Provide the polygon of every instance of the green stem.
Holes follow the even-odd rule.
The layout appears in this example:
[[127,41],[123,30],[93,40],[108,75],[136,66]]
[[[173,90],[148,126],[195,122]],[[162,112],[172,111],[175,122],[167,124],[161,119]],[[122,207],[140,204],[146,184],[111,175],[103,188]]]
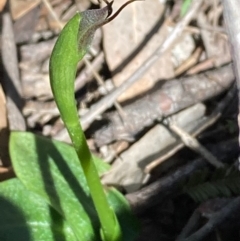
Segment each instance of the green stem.
[[[84,133],[78,120],[78,125],[66,125],[67,128],[74,147],[76,151],[84,172],[90,191],[96,209],[102,226],[102,231],[104,235],[104,240],[119,240],[120,237],[113,239],[113,235],[115,236],[117,226],[115,215],[108,203],[104,190],[102,185],[91,153],[88,147],[85,137],[82,133]],[[77,115],[77,110],[76,113]]]

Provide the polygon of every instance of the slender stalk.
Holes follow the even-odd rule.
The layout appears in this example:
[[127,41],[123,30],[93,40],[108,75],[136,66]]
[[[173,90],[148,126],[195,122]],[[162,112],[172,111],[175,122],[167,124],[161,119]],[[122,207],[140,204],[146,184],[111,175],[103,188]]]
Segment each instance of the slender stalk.
[[[76,151],[84,172],[90,192],[102,226],[102,232],[104,236],[104,241],[111,240],[119,240],[121,237],[120,228],[113,211],[109,205],[107,201],[105,193],[102,185],[91,153],[89,149],[81,126],[78,120],[78,125],[65,125],[68,131],[74,147]],[[112,238],[116,235],[117,237]]]
[[107,199],[91,154],[89,149],[81,126],[79,121],[74,92],[74,82],[76,74],[77,65],[79,61],[83,57],[87,50],[85,47],[79,50],[78,41],[77,42],[78,36],[79,24],[82,18],[82,17],[78,12],[67,24],[62,31],[56,43],[50,59],[50,81],[54,97],[62,119],[67,129],[80,162],[83,169],[90,192],[92,198],[101,224],[101,233],[103,241],[116,241],[120,240],[121,234],[120,227],[114,213],[108,203]]

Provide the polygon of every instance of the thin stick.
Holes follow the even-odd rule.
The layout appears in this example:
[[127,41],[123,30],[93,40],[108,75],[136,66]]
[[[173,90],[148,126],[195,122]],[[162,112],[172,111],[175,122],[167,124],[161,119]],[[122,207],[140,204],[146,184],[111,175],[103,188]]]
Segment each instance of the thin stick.
[[[98,85],[99,85],[103,87],[106,93],[109,93],[109,90],[107,89],[103,80],[97,71],[95,71],[95,70],[90,62],[86,59],[83,60],[87,60],[85,62],[86,65],[91,71],[98,83]],[[123,122],[124,122],[125,114],[123,109],[120,104],[116,101],[114,102],[114,106],[118,112],[118,113],[120,116]]]
[[46,7],[49,12],[55,21],[56,21],[60,28],[61,30],[64,26],[65,25],[61,22],[56,13],[52,7],[48,0],[42,0]]
[[226,221],[230,216],[235,214],[239,212],[240,204],[240,197],[237,197],[219,211],[212,215],[212,216],[208,221],[206,224],[193,234],[187,238],[184,239],[184,241],[200,241],[205,240],[206,237],[218,227]]
[[202,48],[201,47],[197,47],[196,49],[191,56],[178,67],[175,71],[175,76],[178,76],[182,74],[196,64],[198,61],[202,52]]
[[[221,117],[224,110],[231,102],[236,94],[236,86],[232,86],[232,87],[228,92],[224,98],[217,106],[211,115],[209,116],[200,123],[199,124],[198,129],[192,133],[190,134],[194,137],[195,137],[212,125]],[[147,165],[144,171],[146,173],[151,173],[154,168],[155,168],[168,158],[173,155],[185,145],[182,142],[172,149],[167,153],[156,160]]]
[[224,164],[222,163],[210,152],[202,145],[198,142],[198,140],[182,129],[173,123],[170,123],[169,126],[170,129],[179,136],[180,136],[181,139],[186,146],[202,155],[209,163],[217,168],[224,167]]

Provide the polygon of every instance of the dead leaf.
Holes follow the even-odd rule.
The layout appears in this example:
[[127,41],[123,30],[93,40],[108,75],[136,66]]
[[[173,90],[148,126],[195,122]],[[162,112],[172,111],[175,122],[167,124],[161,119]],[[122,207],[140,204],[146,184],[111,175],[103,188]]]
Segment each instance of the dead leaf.
[[40,9],[38,5],[37,7],[30,9],[32,10],[28,12],[21,17],[16,20],[13,27],[14,29],[14,34],[16,43],[20,43],[27,42],[31,39],[35,30],[35,28],[39,18]]
[[6,0],[0,0],[0,13],[2,11],[6,3]]
[[[103,30],[104,34],[104,49],[109,67],[112,72],[115,85],[118,86],[125,80],[133,74],[163,41],[168,34],[168,28],[166,24],[161,27],[162,16],[164,9],[163,5],[157,0],[153,0],[149,1],[132,3],[125,9],[122,12],[114,21],[105,26]],[[157,62],[146,74],[142,76],[140,80],[130,88],[124,94],[119,97],[121,101],[131,98],[152,88],[156,82],[160,79],[172,78],[174,76],[173,67],[171,61],[170,53],[157,61]],[[126,2],[125,0],[121,0],[114,2],[113,9],[118,9],[122,4]]]
[[11,12],[11,13],[13,20],[16,20],[24,15],[37,6],[40,2],[40,0],[10,0]]

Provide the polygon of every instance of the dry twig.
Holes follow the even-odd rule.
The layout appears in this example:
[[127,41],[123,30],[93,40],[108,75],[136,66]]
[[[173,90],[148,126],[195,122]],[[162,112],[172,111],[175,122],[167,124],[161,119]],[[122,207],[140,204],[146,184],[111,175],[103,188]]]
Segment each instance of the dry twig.
[[234,216],[234,214],[239,212],[240,208],[240,197],[237,197],[227,205],[221,209],[221,210],[214,214],[212,216],[205,225],[196,232],[187,238],[181,239],[179,240],[184,241],[200,241],[204,240],[207,236],[208,235],[212,232],[219,226],[228,219],[229,219],[230,216]]
[[180,128],[172,122],[171,121],[168,125],[171,130],[179,136],[181,137],[181,139],[186,146],[193,150],[197,152],[209,162],[209,163],[217,168],[224,167],[224,164],[220,162],[217,158],[202,145],[198,142],[198,140],[185,131],[181,128]]
[[205,100],[217,95],[228,88],[234,80],[233,70],[231,65],[228,65],[221,68],[212,70],[198,75],[185,77],[186,78],[169,80],[164,84],[160,83],[155,86],[154,90],[144,96],[140,99],[123,107],[126,115],[124,126],[117,113],[111,112],[106,115],[106,117],[110,123],[94,133],[95,140],[97,145],[100,146],[107,144],[115,140],[127,140],[132,138],[145,128],[152,125],[155,121],[168,116],[194,104]]
[[197,63],[202,52],[202,48],[200,47],[198,47],[191,56],[178,67],[175,71],[175,76],[181,75],[182,74]]
[[[204,119],[199,123],[198,128],[195,132],[191,133],[192,136],[195,137],[211,126],[218,121],[220,117],[221,117],[224,110],[231,102],[236,94],[236,86],[234,85],[228,92],[224,98],[219,102],[212,114]],[[151,173],[153,170],[155,168],[159,165],[164,161],[179,151],[185,145],[182,143],[180,143],[164,155],[147,165],[145,169],[145,173]]]

